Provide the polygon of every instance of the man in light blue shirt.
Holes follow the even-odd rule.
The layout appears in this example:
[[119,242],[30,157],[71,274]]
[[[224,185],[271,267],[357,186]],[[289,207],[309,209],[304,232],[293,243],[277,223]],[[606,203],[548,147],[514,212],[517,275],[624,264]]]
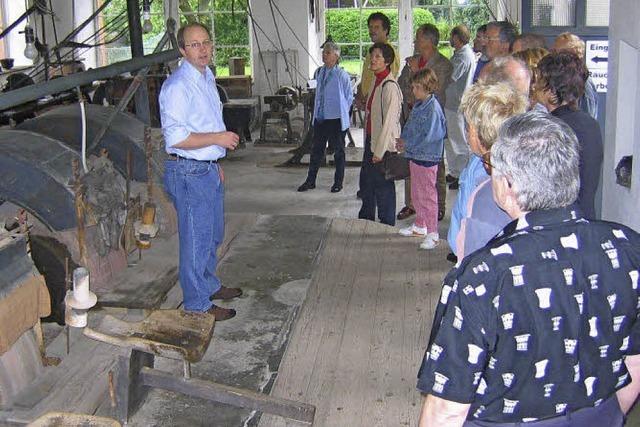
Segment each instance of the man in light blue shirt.
[[215,299],[230,299],[241,295],[241,289],[223,287],[216,275],[217,260],[216,252],[224,237],[223,173],[217,161],[226,155],[226,149],[235,150],[239,140],[238,134],[226,131],[222,116],[222,107],[213,74],[208,66],[213,56],[213,43],[208,29],[200,23],[190,23],[178,30],[177,40],[183,59],[179,67],[163,84],[159,98],[162,128],[168,157],[165,163],[164,186],[177,211],[180,254],[179,259],[179,279],[183,294],[183,303],[185,311],[207,312],[220,321],[235,317],[235,310],[216,306],[211,302]]
[[458,111],[461,99],[466,89],[471,85],[476,66],[475,56],[469,42],[471,37],[468,28],[462,24],[452,28],[450,39],[451,46],[455,49],[451,61],[453,68],[450,81],[446,91],[446,100],[444,111],[447,123],[447,141],[445,145],[446,155],[449,172],[447,178],[450,190],[459,188],[458,180],[462,171],[468,162],[470,151],[465,135],[465,124],[463,114]]
[[334,149],[334,160],[336,168],[333,185],[330,191],[334,193],[342,191],[345,165],[344,138],[350,124],[350,117],[349,113],[353,100],[353,93],[348,73],[338,65],[340,54],[340,47],[331,41],[326,41],[323,46],[322,56],[324,65],[317,70],[315,77],[317,83],[315,95],[314,112],[314,134],[308,175],[305,181],[297,190],[302,192],[314,188],[317,175],[328,142]]

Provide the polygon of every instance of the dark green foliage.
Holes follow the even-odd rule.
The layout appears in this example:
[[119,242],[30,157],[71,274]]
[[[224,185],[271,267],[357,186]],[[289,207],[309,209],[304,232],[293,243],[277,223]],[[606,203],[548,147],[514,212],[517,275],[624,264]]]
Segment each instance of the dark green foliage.
[[[392,24],[390,39],[392,43],[397,44],[398,36],[398,13],[397,8],[381,8],[377,9],[335,8],[328,9],[325,14],[326,18],[326,31],[337,43],[355,43],[353,46],[342,46],[342,58],[359,59],[359,49],[357,45],[361,39],[364,45],[363,56],[370,45],[367,24],[367,17],[372,13],[378,11],[382,12],[388,16]],[[456,25],[463,23],[467,25],[474,34],[478,26],[491,20],[490,14],[481,0],[468,0],[469,7],[437,7],[429,9],[414,7],[413,12],[413,25],[414,29],[425,23],[435,24],[439,31],[441,43],[440,49],[447,56],[451,56],[447,44],[451,29]],[[418,3],[424,5],[446,5],[449,1],[435,0],[423,0]],[[370,1],[367,5],[374,6],[379,4],[388,5],[391,0],[380,0],[376,2]]]

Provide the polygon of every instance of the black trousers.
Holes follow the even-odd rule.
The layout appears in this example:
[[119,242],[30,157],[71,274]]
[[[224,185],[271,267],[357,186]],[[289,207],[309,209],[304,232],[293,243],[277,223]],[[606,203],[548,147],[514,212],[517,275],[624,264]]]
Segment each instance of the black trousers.
[[330,147],[334,148],[334,160],[336,168],[334,178],[334,184],[341,186],[343,185],[345,165],[345,136],[346,132],[341,129],[341,119],[330,119],[319,122],[315,120],[314,125],[314,135],[312,145],[308,174],[306,182],[315,184],[316,179],[319,168],[325,153],[328,141]]
[[395,212],[396,205],[395,182],[392,180],[386,180],[378,164],[372,162],[373,155],[371,151],[370,138],[368,135],[365,140],[364,157],[361,172],[361,193],[362,205],[357,218],[375,221],[376,207],[379,221],[388,225],[394,226],[396,217]]
[[616,395],[614,394],[598,406],[584,408],[565,415],[533,422],[519,423],[495,423],[471,420],[473,421],[466,420],[462,427],[567,427],[582,427],[593,426],[622,427],[625,421],[625,417],[620,408]]

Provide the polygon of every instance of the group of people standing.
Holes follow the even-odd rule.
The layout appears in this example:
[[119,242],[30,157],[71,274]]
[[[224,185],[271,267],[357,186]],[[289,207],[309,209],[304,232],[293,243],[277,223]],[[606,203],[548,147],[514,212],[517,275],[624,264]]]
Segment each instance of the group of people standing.
[[[446,215],[446,188],[458,191],[453,208],[447,238],[451,250],[448,259],[454,262],[479,245],[489,234],[499,230],[506,217],[493,211],[472,210],[474,201],[488,199],[488,154],[501,120],[532,108],[549,112],[566,120],[578,135],[583,148],[580,201],[588,217],[595,217],[594,201],[603,154],[599,126],[594,119],[597,113],[597,95],[584,64],[584,43],[575,35],[565,33],[556,38],[552,53],[546,49],[544,37],[534,34],[518,35],[515,26],[505,21],[497,21],[478,27],[472,47],[470,30],[463,24],[451,29],[449,41],[454,53],[449,60],[439,52],[440,33],[433,24],[423,24],[417,29],[414,42],[415,54],[407,58],[401,72],[397,52],[388,40],[391,23],[384,14],[375,11],[367,20],[372,44],[365,58],[361,81],[353,98],[348,75],[339,65],[340,48],[331,40],[323,46],[323,64],[314,75],[317,83],[314,111],[314,136],[308,176],[298,191],[313,189],[327,144],[333,148],[336,168],[332,192],[342,191],[345,165],[344,141],[352,105],[365,112],[364,154],[360,175],[358,196],[363,201],[358,217],[391,225],[415,215],[415,222],[399,230],[400,235],[421,237],[420,249],[432,249],[439,244],[438,222]],[[387,153],[402,153],[409,161],[410,177],[405,180],[404,207],[396,214],[395,182],[385,177],[383,164]],[[501,82],[510,83],[515,92],[494,85]],[[502,221],[485,221],[485,215],[502,217]],[[477,106],[491,104],[493,115]],[[482,229],[480,239],[474,234],[477,229]],[[473,84],[482,84],[479,89],[471,90]],[[518,95],[526,98],[523,106]]]
[[[399,84],[394,77],[399,69],[397,55],[387,39],[391,23],[382,13],[369,16],[370,35],[374,42],[365,61],[366,69],[354,103],[366,111],[365,148],[360,182],[362,206],[358,217],[395,224],[395,187],[378,167],[387,153],[401,151],[410,161],[411,178],[405,208],[415,207],[416,221],[400,234],[423,237],[421,247],[428,250],[438,245],[437,222],[444,208],[443,150],[448,158],[450,188],[458,189],[447,239],[458,261],[444,280],[428,344],[418,375],[418,388],[424,395],[419,426],[514,426],[523,424],[534,427],[621,425],[640,392],[640,235],[624,225],[595,220],[595,197],[602,159],[602,144],[599,126],[592,116],[597,113],[597,99],[584,64],[584,43],[571,33],[558,36],[550,53],[534,35],[517,36],[511,23],[493,22],[478,30],[474,47],[481,56],[477,61],[469,49],[469,31],[461,25],[452,31],[453,58],[450,62],[438,52],[439,34],[429,23],[417,28],[416,55],[407,59]],[[207,27],[193,22],[178,30],[177,41],[184,61],[163,84],[159,100],[166,151],[164,185],[177,211],[180,250],[179,275],[186,311],[213,314],[218,322],[236,316],[235,310],[218,306],[215,301],[241,297],[241,289],[224,287],[216,275],[216,250],[224,236],[224,175],[218,161],[238,145],[238,135],[225,129],[213,75],[208,67],[213,55],[213,42]],[[318,90],[314,112],[315,141],[309,174],[299,191],[312,190],[327,140],[333,140],[337,166],[332,192],[341,191],[344,177],[344,133],[348,126],[352,97],[346,74],[336,66],[340,49],[329,42],[323,50],[324,67],[317,72]]]
[[[453,28],[449,39],[454,51],[451,61],[438,52],[439,34],[436,27],[427,23],[416,30],[415,55],[408,58],[397,82],[393,68],[398,55],[386,39],[375,39],[378,20],[388,36],[389,20],[375,13],[369,17],[372,41],[355,104],[366,112],[365,145],[360,184],[362,203],[358,218],[376,220],[390,225],[416,214],[412,225],[398,230],[402,236],[420,236],[422,249],[432,249],[439,244],[438,222],[445,214],[446,185],[457,191],[447,238],[452,251],[447,258],[456,263],[445,279],[424,358],[418,374],[418,388],[424,395],[420,426],[514,426],[523,423],[537,427],[600,425],[620,426],[640,392],[640,290],[638,286],[640,265],[640,235],[623,225],[596,221],[595,196],[601,173],[603,146],[597,115],[597,95],[584,62],[585,44],[570,32],[559,35],[549,51],[544,38],[534,34],[519,35],[509,22],[491,22],[478,28],[472,49],[469,30],[463,25]],[[380,163],[391,152],[401,152],[410,162],[410,176],[405,185],[405,206],[396,217],[395,183],[386,179]]]

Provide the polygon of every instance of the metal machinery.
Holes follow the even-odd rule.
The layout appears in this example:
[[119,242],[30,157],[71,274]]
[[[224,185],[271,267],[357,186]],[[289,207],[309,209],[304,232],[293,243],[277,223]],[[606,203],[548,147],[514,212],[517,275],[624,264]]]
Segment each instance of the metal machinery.
[[[274,95],[264,97],[264,102],[269,105],[270,111],[263,111],[260,130],[260,139],[256,142],[261,144],[270,143],[272,144],[277,143],[294,144],[299,141],[295,138],[294,139],[289,112],[297,107],[303,96],[303,94],[301,90],[288,86],[283,86],[278,89]],[[305,108],[305,119],[308,114]],[[268,137],[267,134],[275,135]]]
[[[158,184],[162,168],[162,147],[153,146],[142,122],[127,113],[117,113],[112,124],[98,144],[87,144],[87,171],[82,168],[80,132],[81,122],[78,104],[55,108],[38,117],[24,122],[16,129],[0,130],[0,216],[11,219],[20,208],[31,214],[27,221],[35,264],[44,276],[51,295],[52,319],[61,323],[64,318],[64,299],[68,272],[78,265],[84,265],[91,269],[93,282],[97,288],[109,289],[114,276],[127,266],[127,254],[136,249],[135,229],[140,230],[145,204],[159,211],[154,222],[162,235],[175,234],[175,215]],[[106,118],[114,112],[113,107],[86,105],[86,123],[89,139],[99,132]]]

